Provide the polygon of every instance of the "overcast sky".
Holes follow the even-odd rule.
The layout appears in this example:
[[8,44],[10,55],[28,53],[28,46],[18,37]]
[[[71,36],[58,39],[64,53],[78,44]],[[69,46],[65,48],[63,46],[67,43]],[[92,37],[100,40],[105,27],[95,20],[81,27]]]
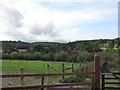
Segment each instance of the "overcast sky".
[[66,42],[80,40],[104,39],[109,39],[118,37],[118,0],[105,0],[101,1],[97,0],[62,0],[64,1],[56,0],[51,0],[52,2],[48,0],[0,0],[0,40],[20,40],[28,42],[44,41],[53,42]]

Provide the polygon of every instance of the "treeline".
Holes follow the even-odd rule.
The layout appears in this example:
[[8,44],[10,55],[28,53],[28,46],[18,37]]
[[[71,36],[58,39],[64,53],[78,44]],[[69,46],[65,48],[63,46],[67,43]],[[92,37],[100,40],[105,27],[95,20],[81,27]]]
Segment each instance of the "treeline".
[[93,56],[96,52],[100,52],[106,50],[111,50],[115,48],[120,48],[119,43],[119,39],[117,38],[113,40],[107,39],[94,40],[78,41],[66,43],[47,42],[40,42],[30,43],[19,41],[2,41],[2,59],[8,59],[29,60],[36,60],[53,61],[62,61],[77,62],[81,62],[93,60]]

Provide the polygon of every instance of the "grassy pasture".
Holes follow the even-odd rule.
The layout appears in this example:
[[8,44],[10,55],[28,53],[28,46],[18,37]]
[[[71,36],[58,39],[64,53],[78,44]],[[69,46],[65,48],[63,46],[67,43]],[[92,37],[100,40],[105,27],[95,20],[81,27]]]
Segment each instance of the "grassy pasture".
[[[18,60],[3,60],[2,63],[2,72],[5,74],[16,73],[20,73],[20,68],[22,67],[24,68],[24,72],[27,73],[45,73],[47,72],[47,68],[46,65],[49,64],[50,66],[50,73],[59,72],[63,71],[61,69],[61,64],[63,63],[65,64],[65,68],[71,67],[71,63],[67,62],[52,62],[48,61],[50,62],[46,61],[34,61]],[[20,78],[4,78],[3,81],[3,85],[4,87],[8,86],[6,87],[11,86],[15,86],[20,85]],[[39,77],[26,77],[24,81],[24,84],[27,85],[39,85],[41,82],[41,78]],[[59,83],[59,81],[61,78],[61,76],[57,76],[59,77],[49,77],[49,80],[48,77],[45,77],[45,83],[56,84],[54,83]],[[79,69],[79,63],[75,63],[74,65],[76,69]],[[119,80],[108,80],[105,82],[116,82]],[[66,72],[71,72],[71,70],[66,70]],[[107,85],[108,87],[112,85]],[[117,85],[114,86],[117,87]],[[70,76],[65,76],[68,77]],[[107,77],[109,77],[108,75]]]
[[[24,68],[24,72],[27,73],[46,73],[47,71],[47,69],[46,65],[49,64],[50,66],[50,71],[48,72],[52,73],[56,72],[60,72],[62,71],[61,68],[61,64],[64,63],[66,69],[67,68],[72,66],[71,63],[67,62],[56,62],[40,61],[33,61],[17,60],[3,60],[2,63],[2,73],[5,74],[16,73],[20,73],[20,68],[22,67]],[[20,85],[20,78],[4,78],[3,80],[3,84],[4,88],[6,86],[13,86]],[[40,84],[41,80],[41,78],[39,77],[26,77],[24,83],[24,84],[28,85],[32,85],[30,84],[35,85]],[[49,77],[49,82],[52,84],[53,83],[58,83],[58,82],[61,78],[61,76],[57,76],[59,77]],[[79,64],[77,63],[75,63],[74,66],[74,68],[79,68]],[[47,79],[48,77],[46,77],[45,80],[46,83],[48,83],[48,79]],[[66,72],[71,72],[71,70],[66,70]]]
[[[19,60],[3,60],[2,63],[2,73],[19,73],[20,71],[21,66],[23,69],[24,67],[24,72],[27,73],[46,73],[47,72],[47,68],[46,65],[49,64],[50,66],[50,71],[51,73],[56,72],[61,72],[61,64],[64,63],[66,69],[67,68],[72,66],[71,63],[67,62],[54,62],[50,61],[52,62],[48,61],[50,62],[46,61],[33,61]],[[74,65],[75,68],[78,68],[79,66],[78,62],[77,64],[76,62]],[[68,70],[65,72],[69,72],[72,70]]]

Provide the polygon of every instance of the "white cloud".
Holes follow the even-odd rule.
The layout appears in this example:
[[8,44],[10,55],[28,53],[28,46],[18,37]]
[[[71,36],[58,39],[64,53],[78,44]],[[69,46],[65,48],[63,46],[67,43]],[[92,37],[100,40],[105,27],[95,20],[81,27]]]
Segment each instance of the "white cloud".
[[35,0],[33,1],[40,2],[82,2],[86,3],[91,2],[119,2],[119,0],[73,0],[75,1],[71,0]]
[[[8,40],[10,39],[15,40],[34,41],[71,41],[81,39],[86,39],[85,34],[81,29],[76,27],[60,30],[61,27],[65,27],[71,25],[75,23],[85,23],[83,22],[94,23],[99,22],[105,20],[109,16],[106,16],[112,13],[116,13],[117,11],[118,10],[110,9],[111,10],[106,9],[102,10],[103,9],[92,9],[88,8],[77,10],[72,11],[68,11],[52,9],[47,8],[41,4],[42,3],[36,4],[37,0],[2,0],[0,6],[0,32],[2,33],[1,36],[2,38]],[[91,0],[85,0],[88,2],[92,1]],[[96,0],[92,0],[93,1],[95,1]],[[84,2],[83,0],[81,1]]]

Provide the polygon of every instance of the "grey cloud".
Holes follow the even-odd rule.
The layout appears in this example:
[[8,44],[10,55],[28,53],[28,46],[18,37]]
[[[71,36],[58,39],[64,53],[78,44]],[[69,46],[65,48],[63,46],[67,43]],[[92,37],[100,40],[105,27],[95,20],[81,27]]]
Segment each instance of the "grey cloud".
[[20,30],[19,32],[19,27],[20,29],[23,25],[22,19],[23,20],[24,19],[22,13],[21,15],[20,11],[14,8],[8,7],[4,5],[2,5],[1,4],[0,9],[4,16],[3,18],[4,18],[6,28],[7,28],[6,34],[16,40],[21,39],[19,40],[25,39],[25,35],[22,34]]
[[6,8],[6,18],[8,19],[9,23],[15,27],[21,27],[23,24],[22,20],[23,18],[22,14],[17,10],[13,8]]
[[15,8],[11,7],[8,7],[3,4],[1,6],[0,4],[0,9],[3,14],[4,14],[4,18],[8,21],[7,22],[15,27],[21,27],[23,24],[22,19],[24,19],[22,13],[21,15],[20,11]]
[[59,32],[58,32],[56,28],[55,30],[55,27],[51,21],[50,23],[49,23],[45,26],[39,25],[37,24],[33,26],[32,27],[30,31],[30,33],[34,34],[35,35],[46,35],[52,37],[54,37],[59,36]]
[[44,40],[41,38],[39,38],[39,41],[37,37],[36,39],[37,34],[38,36],[40,35],[44,35],[49,38],[50,37],[49,41],[47,38],[46,41],[56,42],[55,41],[59,42],[63,42],[63,39],[59,38],[61,37],[59,30],[58,31],[52,22],[51,22],[44,26],[36,24],[37,25],[32,25],[30,28],[29,26],[30,30],[30,31],[28,35],[26,35],[23,33],[23,29],[20,28],[23,27],[23,23],[22,21],[24,18],[21,12],[18,10],[14,8],[6,7],[8,6],[2,5],[4,6],[0,6],[0,11],[1,13],[1,10],[4,15],[3,20],[5,21],[5,25],[7,29],[6,33],[5,34],[13,38],[13,40],[20,40],[29,42],[42,41]]

